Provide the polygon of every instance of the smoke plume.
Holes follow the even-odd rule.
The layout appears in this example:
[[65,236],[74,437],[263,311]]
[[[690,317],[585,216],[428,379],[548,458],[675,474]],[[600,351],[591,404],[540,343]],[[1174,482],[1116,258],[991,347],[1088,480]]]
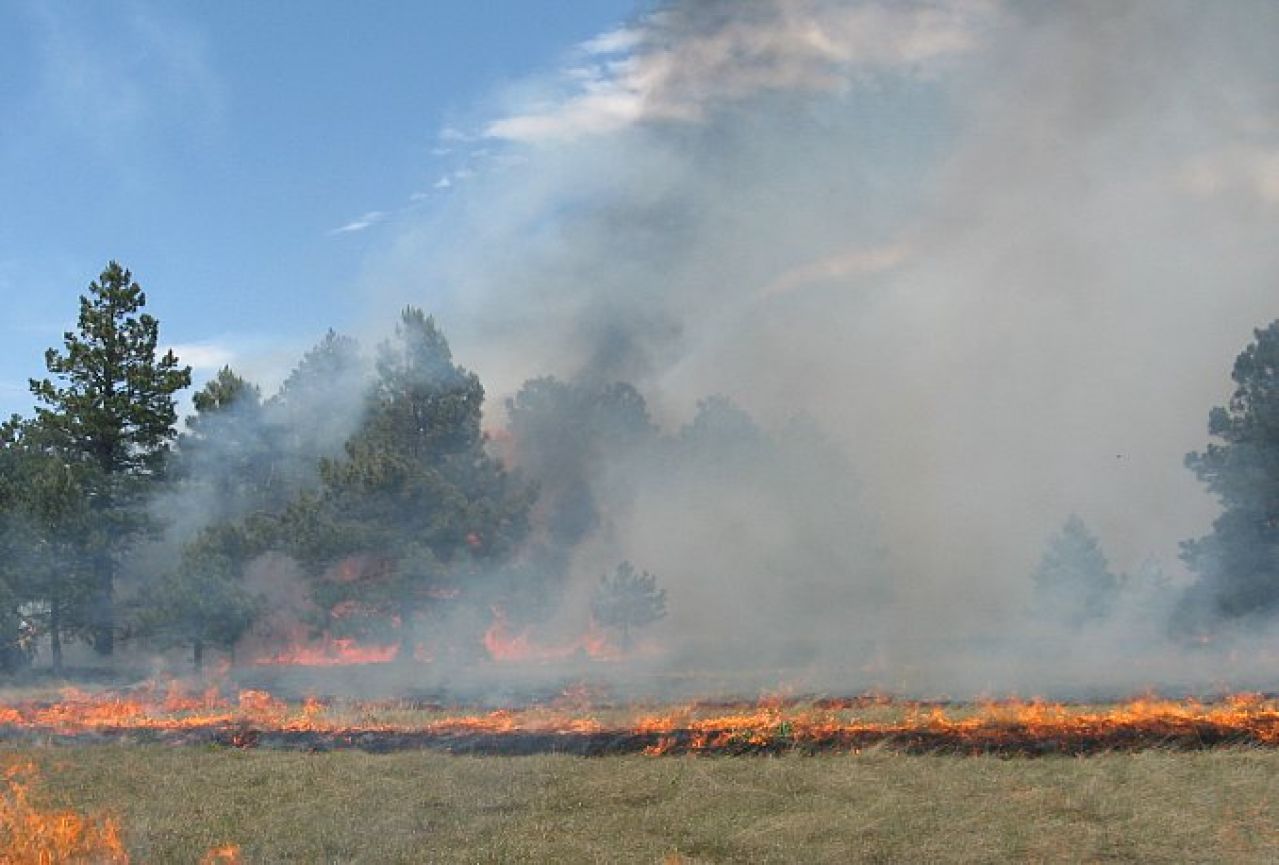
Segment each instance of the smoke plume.
[[[563,74],[523,84],[474,121],[475,156],[447,199],[405,227],[369,265],[365,281],[377,311],[408,300],[429,305],[494,397],[513,394],[526,378],[549,373],[571,382],[635,384],[658,426],[672,434],[693,418],[699,398],[721,393],[776,436],[802,416],[832,445],[840,471],[860,478],[854,503],[818,490],[801,506],[766,477],[791,474],[779,465],[713,482],[633,483],[628,506],[605,515],[610,547],[658,573],[670,588],[668,632],[717,638],[736,621],[742,644],[782,645],[800,633],[849,649],[851,630],[900,647],[1009,630],[1028,605],[1031,574],[1047,536],[1072,512],[1096,529],[1117,571],[1135,571],[1152,556],[1180,581],[1176,542],[1205,530],[1214,507],[1181,465],[1183,454],[1203,444],[1207,409],[1225,399],[1229,364],[1255,326],[1273,318],[1279,188],[1279,93],[1272,71],[1279,12],[1271,3],[834,2],[830,0],[721,1],[668,4],[572,51]],[[810,592],[830,583],[849,590],[820,616],[773,603],[767,589]],[[828,512],[841,507],[813,540],[791,515]],[[768,488],[767,504],[752,498],[750,484]],[[760,615],[741,614],[755,596]],[[491,399],[494,426],[506,423]]]

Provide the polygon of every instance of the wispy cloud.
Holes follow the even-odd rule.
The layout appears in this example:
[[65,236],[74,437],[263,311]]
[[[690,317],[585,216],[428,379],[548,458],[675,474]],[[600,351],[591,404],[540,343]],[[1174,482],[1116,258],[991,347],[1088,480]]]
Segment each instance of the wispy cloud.
[[477,141],[478,136],[463,131],[453,126],[448,126],[441,130],[438,136],[440,142],[449,143],[465,143]]
[[388,214],[383,211],[370,211],[351,221],[329,231],[329,235],[335,235],[358,232],[365,230],[384,221]]
[[644,32],[638,28],[618,28],[599,35],[583,43],[579,46],[582,51],[590,55],[606,55],[629,51],[637,47],[644,40]]
[[915,74],[928,73],[930,65],[975,48],[982,27],[996,6],[983,0],[937,0],[921,3],[849,3],[832,0],[776,0],[728,20],[710,14],[704,22],[689,8],[653,14],[637,27],[609,31],[579,46],[589,62],[573,66],[563,74],[565,91],[560,97],[492,121],[484,130],[485,137],[531,143],[566,140],[611,132],[644,121],[697,121],[715,104],[740,100],[765,91],[832,91],[848,85],[857,75],[880,69],[908,70]]

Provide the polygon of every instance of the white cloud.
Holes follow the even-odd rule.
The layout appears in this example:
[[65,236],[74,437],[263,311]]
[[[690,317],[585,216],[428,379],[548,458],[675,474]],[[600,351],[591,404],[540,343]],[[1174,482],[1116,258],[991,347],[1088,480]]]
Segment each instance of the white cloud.
[[437,180],[433,186],[434,189],[441,190],[450,188],[452,185],[451,179],[447,176],[442,176]]
[[356,219],[330,231],[330,235],[359,232],[375,225],[385,220],[387,214],[382,211],[369,211]]
[[643,31],[636,28],[618,28],[599,35],[583,43],[579,46],[581,50],[590,55],[606,55],[630,51],[637,47],[644,39]]
[[850,4],[833,0],[773,0],[753,14],[713,20],[709,25],[673,20],[673,12],[650,16],[640,28],[610,31],[580,46],[588,55],[610,58],[594,66],[575,66],[563,76],[569,93],[547,104],[532,106],[491,122],[483,131],[486,137],[534,143],[604,134],[647,120],[697,121],[712,106],[772,90],[829,91],[846,86],[860,74],[875,70],[898,70],[917,74],[926,72],[929,65],[972,50],[996,5],[985,0],[936,0],[916,4],[877,2]]

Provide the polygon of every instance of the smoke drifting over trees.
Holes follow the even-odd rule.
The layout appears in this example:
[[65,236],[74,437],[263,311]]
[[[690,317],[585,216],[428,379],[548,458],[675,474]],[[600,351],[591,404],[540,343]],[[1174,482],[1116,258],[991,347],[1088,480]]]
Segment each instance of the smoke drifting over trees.
[[[1276,325],[1263,329],[1235,365],[1236,396],[1209,419],[1212,446],[1181,461],[1203,442],[1203,409],[1222,401],[1225,372],[1249,330],[1276,317],[1279,101],[1271,78],[1279,15],[1273,4],[913,2],[689,0],[640,14],[622,31],[574,50],[565,76],[525,83],[455,137],[476,143],[449,203],[386,226],[394,238],[371,253],[363,287],[375,340],[407,305],[396,332],[371,359],[350,339],[331,331],[270,397],[228,368],[203,387],[180,439],[164,404],[146,403],[159,420],[146,471],[155,536],[132,533],[124,633],[152,643],[240,649],[271,631],[385,647],[397,656],[470,664],[503,640],[563,648],[590,627],[599,579],[625,561],[654,574],[667,614],[636,633],[635,656],[682,671],[702,665],[814,670],[812,682],[942,690],[1032,688],[1048,678],[1143,685],[1217,664],[1181,638],[1222,641],[1247,621],[1267,640],[1279,586],[1272,463]],[[55,616],[69,638],[101,631],[92,565],[108,534],[89,531],[110,465],[64,458],[56,426],[23,420],[7,427],[3,457],[8,632],[15,646],[23,615]]]

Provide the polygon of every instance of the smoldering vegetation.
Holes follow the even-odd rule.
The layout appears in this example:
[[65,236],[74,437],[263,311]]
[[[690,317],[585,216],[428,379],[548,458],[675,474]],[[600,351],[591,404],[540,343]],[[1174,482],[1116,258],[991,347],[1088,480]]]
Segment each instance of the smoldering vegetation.
[[[1274,302],[1278,105],[1270,58],[1279,16],[1269,4],[846,3],[827,0],[667,3],[567,57],[570,74],[526,83],[452,136],[476,145],[450,169],[466,176],[446,200],[402,218],[368,262],[365,348],[331,333],[269,397],[229,369],[202,386],[192,419],[147,444],[157,460],[113,511],[131,514],[128,532],[89,532],[96,511],[34,504],[8,492],[11,630],[36,626],[78,639],[109,627],[144,657],[171,647],[213,652],[260,677],[299,667],[314,681],[490,693],[584,678],[636,695],[760,690],[1105,696],[1145,689],[1272,688],[1279,561]],[[5,458],[43,476],[62,503],[107,487],[88,470],[57,479],[76,443],[45,431],[43,415],[9,425]],[[118,611],[101,616],[103,560],[117,565]],[[66,575],[69,594],[55,605],[40,574]],[[83,411],[74,401],[51,399],[49,413]]]

